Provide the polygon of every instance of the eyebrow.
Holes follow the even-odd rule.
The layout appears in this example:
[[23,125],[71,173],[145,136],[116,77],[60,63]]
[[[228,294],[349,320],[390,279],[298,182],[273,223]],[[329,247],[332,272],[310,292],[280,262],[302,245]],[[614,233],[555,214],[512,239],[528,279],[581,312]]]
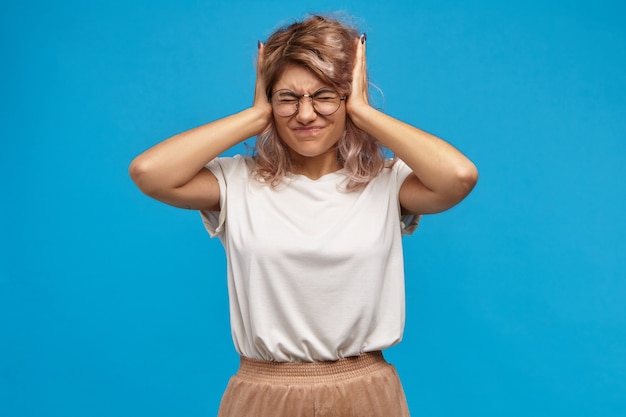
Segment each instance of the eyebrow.
[[287,89],[282,89],[274,91],[274,94],[278,94],[277,93],[282,96],[283,95],[294,96],[298,96],[299,94]]
[[273,94],[280,93],[279,95],[287,95],[302,96],[306,95],[308,96],[312,96],[316,95],[320,93],[329,92],[338,93],[337,91],[330,87],[323,87],[319,89],[310,94],[305,94],[297,93],[289,89],[284,89],[286,88],[276,90]]

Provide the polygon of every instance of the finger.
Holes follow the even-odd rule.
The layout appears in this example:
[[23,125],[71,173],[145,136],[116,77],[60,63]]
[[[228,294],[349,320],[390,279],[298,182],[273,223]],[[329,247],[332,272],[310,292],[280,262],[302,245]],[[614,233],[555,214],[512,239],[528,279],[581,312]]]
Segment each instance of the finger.
[[366,40],[366,34],[362,34],[355,38],[355,59],[353,73],[351,97],[350,105],[363,103],[368,104],[368,99],[367,94],[368,86],[365,54]]
[[366,34],[362,34],[357,40],[356,60],[355,64],[357,69],[364,75],[366,71]]
[[263,76],[262,71],[262,66],[264,59],[264,49],[265,45],[260,41],[258,41],[258,52],[256,69],[255,102],[259,100],[264,103],[266,94]]
[[367,78],[366,57],[366,35],[362,34],[358,39],[356,57],[356,61],[355,70],[358,71],[358,75],[359,79],[362,83],[366,83]]
[[367,36],[364,32],[359,38],[359,50],[361,54],[362,59],[363,58],[365,57],[365,53],[367,42],[366,43],[367,37]]
[[364,43],[363,42],[364,35],[360,35],[356,40],[356,63],[360,65],[362,60]]
[[263,60],[263,54],[265,45],[260,41],[258,41],[258,46],[257,65],[257,70],[259,70]]

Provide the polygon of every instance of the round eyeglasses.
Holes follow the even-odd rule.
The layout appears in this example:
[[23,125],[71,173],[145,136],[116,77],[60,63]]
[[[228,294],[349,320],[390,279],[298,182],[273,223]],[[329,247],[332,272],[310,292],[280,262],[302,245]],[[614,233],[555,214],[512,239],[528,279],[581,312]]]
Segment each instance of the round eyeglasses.
[[273,93],[270,100],[275,115],[283,117],[288,117],[292,116],[298,112],[300,106],[300,102],[303,97],[309,98],[314,111],[318,114],[324,116],[329,116],[336,112],[346,97],[342,97],[333,89],[323,88],[311,94],[297,94],[291,90],[285,89],[278,90]]

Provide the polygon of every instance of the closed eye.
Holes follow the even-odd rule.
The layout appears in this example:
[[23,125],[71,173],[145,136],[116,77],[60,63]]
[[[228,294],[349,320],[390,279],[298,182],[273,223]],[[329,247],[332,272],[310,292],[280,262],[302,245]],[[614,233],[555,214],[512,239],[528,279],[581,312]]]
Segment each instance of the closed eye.
[[319,90],[315,92],[312,96],[314,100],[322,101],[335,100],[338,98],[338,94],[334,91],[332,90],[322,89],[324,90]]

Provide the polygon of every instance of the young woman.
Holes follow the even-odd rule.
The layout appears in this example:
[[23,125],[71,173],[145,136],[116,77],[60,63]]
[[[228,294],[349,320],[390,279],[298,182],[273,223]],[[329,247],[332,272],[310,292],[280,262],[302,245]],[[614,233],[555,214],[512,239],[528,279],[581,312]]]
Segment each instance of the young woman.
[[[241,357],[240,369],[230,382],[220,407],[220,417],[379,416],[408,416],[406,399],[394,368],[384,360],[381,351],[401,341],[404,324],[404,284],[401,236],[413,231],[421,214],[441,212],[458,203],[471,191],[477,180],[477,171],[472,162],[446,142],[370,107],[366,66],[366,36],[331,18],[315,16],[275,31],[264,44],[259,42],[256,89],[253,105],[243,111],[167,139],[137,157],[129,167],[132,178],[144,193],[168,204],[200,211],[209,234],[220,238],[227,253],[230,312],[234,344]],[[220,153],[252,136],[258,136],[253,157],[219,158]],[[391,150],[397,158],[385,159],[382,146]]]

